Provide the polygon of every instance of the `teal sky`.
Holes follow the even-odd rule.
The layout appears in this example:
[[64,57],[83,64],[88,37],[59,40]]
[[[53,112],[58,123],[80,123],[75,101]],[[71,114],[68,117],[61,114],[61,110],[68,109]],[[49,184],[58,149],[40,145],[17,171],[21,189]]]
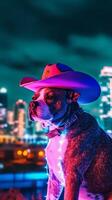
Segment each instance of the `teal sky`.
[[[19,88],[19,82],[22,77],[27,76],[33,76],[40,78],[45,65],[48,63],[55,63],[59,62],[70,65],[73,69],[85,72],[95,77],[99,82],[99,75],[101,68],[105,65],[112,65],[112,28],[111,24],[112,14],[111,10],[112,6],[112,1],[80,0],[51,0],[47,1],[39,0],[12,0],[8,1],[4,0],[3,2],[0,2],[0,87],[7,87],[8,91],[9,108],[12,108],[16,100],[21,98],[28,102],[29,102],[33,93],[23,88]],[[90,111],[97,116],[100,99],[95,102],[85,106],[87,111]]]

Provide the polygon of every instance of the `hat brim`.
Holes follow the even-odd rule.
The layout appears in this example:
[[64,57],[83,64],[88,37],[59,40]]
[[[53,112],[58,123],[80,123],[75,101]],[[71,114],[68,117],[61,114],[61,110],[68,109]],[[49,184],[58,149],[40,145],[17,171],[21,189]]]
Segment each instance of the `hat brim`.
[[101,90],[99,85],[97,81],[91,76],[87,74],[82,72],[72,71],[67,71],[60,74],[46,79],[40,80],[38,80],[34,78],[29,77],[25,77],[21,80],[20,85],[20,86],[35,92],[38,90],[36,89],[48,87],[51,88],[55,88],[70,89],[75,90],[75,91],[80,93],[80,98],[79,96],[78,102],[84,104],[92,102],[96,100],[100,95]]

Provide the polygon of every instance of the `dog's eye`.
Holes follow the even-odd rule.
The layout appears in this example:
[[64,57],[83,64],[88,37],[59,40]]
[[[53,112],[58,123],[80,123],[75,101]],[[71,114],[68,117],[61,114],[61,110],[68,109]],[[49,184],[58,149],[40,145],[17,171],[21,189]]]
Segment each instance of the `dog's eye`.
[[47,99],[51,100],[55,97],[53,95],[49,95],[48,94]]
[[48,93],[46,97],[47,100],[53,100],[54,98],[54,94],[52,93]]

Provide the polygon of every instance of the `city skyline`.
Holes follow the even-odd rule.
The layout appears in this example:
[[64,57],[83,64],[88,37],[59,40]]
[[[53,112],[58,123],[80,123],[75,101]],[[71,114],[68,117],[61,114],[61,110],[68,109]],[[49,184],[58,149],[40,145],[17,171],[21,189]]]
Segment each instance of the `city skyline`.
[[[36,130],[37,132],[43,130],[40,122],[31,122],[28,116],[28,103],[25,101],[21,99],[19,99],[17,100],[12,108],[13,109],[9,109],[8,104],[8,100],[9,96],[7,88],[2,87],[1,89],[0,87],[0,127],[4,127],[5,129],[6,124],[8,124],[10,128],[10,135],[11,133],[11,128],[12,130],[12,135],[14,135],[20,137],[24,137],[26,133],[27,134],[35,134]],[[101,95],[98,101],[99,103],[98,107],[94,108],[94,112],[91,109],[91,114],[94,114],[97,110],[96,118],[97,116],[98,121],[102,123],[103,128],[109,132],[110,134],[112,127],[111,128],[112,112],[112,66],[103,66],[99,74],[99,83],[101,87]],[[84,107],[86,112],[86,106],[81,106]],[[94,101],[92,104],[94,105]],[[89,111],[90,107],[88,110]]]
[[12,110],[8,110],[7,102],[8,98],[7,88],[0,88],[0,143],[14,143],[19,142],[26,143],[45,144],[47,141],[47,137],[42,133],[45,133],[45,128],[44,130],[39,121],[36,122],[33,122],[30,120],[28,116],[28,112],[27,108],[28,106],[26,102],[20,99],[16,101],[14,106]]

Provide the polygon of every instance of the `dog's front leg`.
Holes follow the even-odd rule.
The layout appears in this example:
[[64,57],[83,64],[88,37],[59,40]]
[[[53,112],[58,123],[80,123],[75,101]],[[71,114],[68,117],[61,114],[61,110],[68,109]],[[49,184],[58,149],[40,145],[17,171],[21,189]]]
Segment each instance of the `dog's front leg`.
[[78,172],[76,171],[78,170],[73,170],[66,172],[65,181],[65,189],[64,196],[64,200],[78,200],[79,193],[80,183],[81,185],[81,180]]
[[59,200],[59,198],[62,192],[63,188],[63,187],[59,181],[56,177],[51,169],[49,169],[49,176],[47,188],[47,193],[46,200]]

